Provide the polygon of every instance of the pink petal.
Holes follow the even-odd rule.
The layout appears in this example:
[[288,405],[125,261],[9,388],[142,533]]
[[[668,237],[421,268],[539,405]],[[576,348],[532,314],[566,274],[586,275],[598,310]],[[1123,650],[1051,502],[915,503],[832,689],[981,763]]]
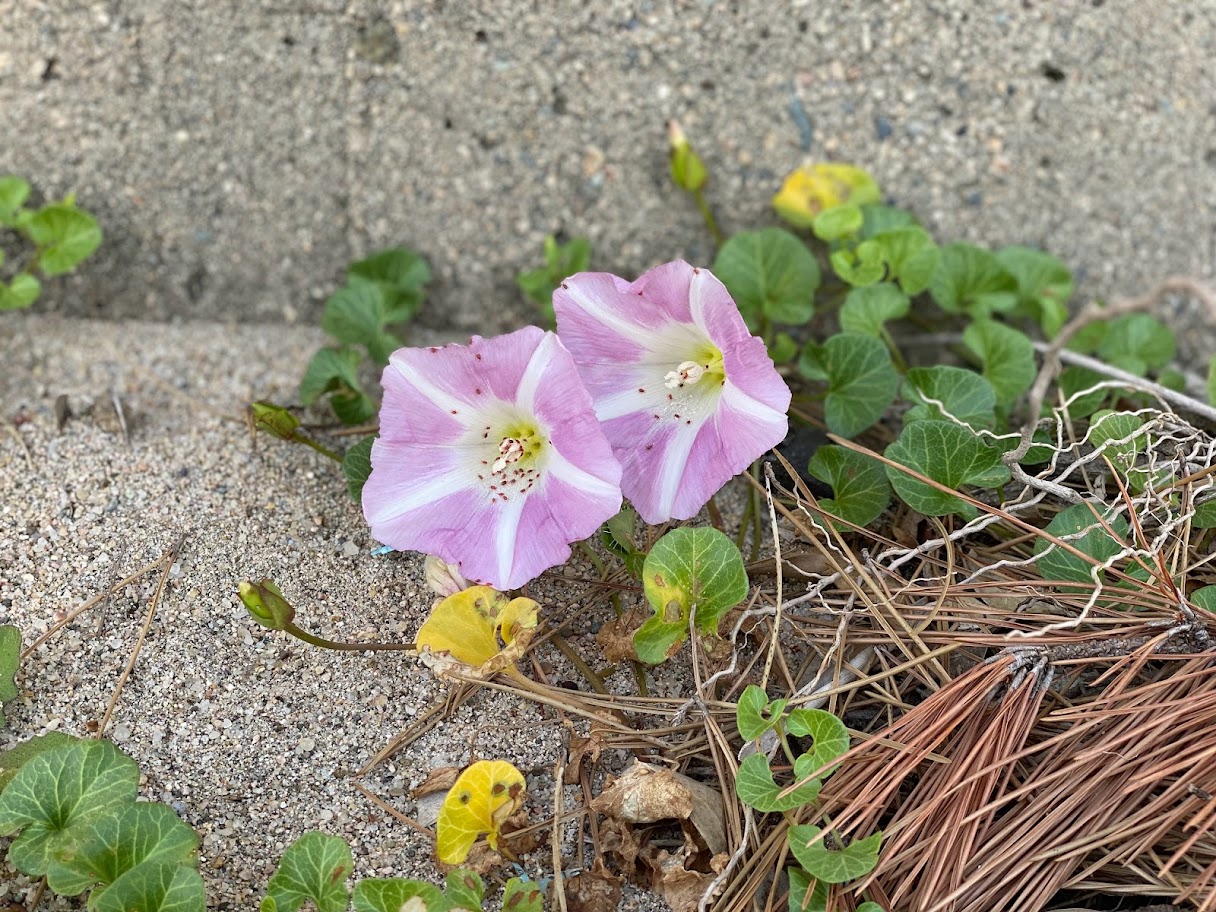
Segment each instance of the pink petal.
[[488,339],[473,335],[468,345],[453,344],[426,348],[402,348],[392,355],[382,381],[386,388],[399,377],[414,389],[409,395],[420,395],[436,408],[449,413],[456,410],[458,419],[467,408],[477,408],[487,397],[513,401],[523,373],[546,334],[538,327],[530,326],[514,332]]
[[788,410],[792,394],[785,382],[776,371],[762,339],[751,335],[735,303],[722,283],[706,269],[698,270],[690,287],[690,297],[694,319],[723,354],[723,360],[728,382],[758,401],[782,413]]
[[[594,400],[596,412],[622,466],[622,491],[649,523],[692,518],[721,486],[785,438],[790,391],[774,367],[762,340],[752,336],[724,286],[709,272],[678,261],[649,271],[630,286],[603,274],[582,274],[571,277],[553,298],[561,334]],[[708,342],[720,349],[726,378],[719,388],[669,390],[663,382],[666,374]]]
[[[364,512],[376,538],[398,549],[423,551],[456,565],[468,578],[503,589],[515,588],[570,557],[570,542],[588,537],[621,507],[620,468],[602,431],[568,351],[554,335],[532,327],[489,340],[474,338],[469,345],[427,349],[404,349],[394,354],[384,376],[385,399],[381,412],[381,436],[372,448],[372,471],[363,490]],[[549,440],[548,450],[535,465],[541,474],[528,489],[493,487],[488,467],[497,455],[498,441],[487,439],[484,428],[503,425],[505,416],[532,416]]]

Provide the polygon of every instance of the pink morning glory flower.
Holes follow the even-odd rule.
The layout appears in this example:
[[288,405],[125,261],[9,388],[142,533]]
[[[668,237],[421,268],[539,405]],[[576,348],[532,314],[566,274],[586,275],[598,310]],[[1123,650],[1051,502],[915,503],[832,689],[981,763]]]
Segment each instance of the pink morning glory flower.
[[647,523],[692,518],[725,483],[786,436],[791,392],[776,370],[761,339],[751,335],[725,286],[708,271],[679,260],[650,270],[631,284],[608,273],[580,273],[569,278],[553,293],[559,335],[573,356],[613,450],[622,465],[622,489]]
[[588,537],[621,507],[620,468],[598,423],[591,402],[568,351],[554,334],[531,327],[490,339],[473,337],[468,345],[400,349],[392,355],[383,375],[384,398],[380,414],[380,434],[371,451],[372,470],[362,493],[363,510],[374,537],[396,549],[425,551],[459,567],[460,574],[503,590],[516,588],[569,558],[571,543]]

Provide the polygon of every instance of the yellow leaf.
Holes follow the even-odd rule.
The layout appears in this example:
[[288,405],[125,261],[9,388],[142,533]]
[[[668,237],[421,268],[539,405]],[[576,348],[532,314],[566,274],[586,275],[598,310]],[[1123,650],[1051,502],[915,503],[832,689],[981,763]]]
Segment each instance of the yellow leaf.
[[497,850],[501,824],[519,809],[525,797],[525,781],[523,776],[509,761],[476,761],[462,772],[447,795],[440,810],[436,827],[436,848],[439,859],[446,864],[457,865],[465,861],[473,844],[484,834],[491,848]]
[[772,204],[781,217],[796,227],[810,227],[816,215],[825,210],[847,203],[862,205],[880,202],[881,194],[874,179],[865,170],[843,163],[821,163],[811,166],[804,165],[789,174],[778,193],[773,197]]
[[538,622],[539,603],[527,598],[511,599],[488,586],[475,586],[451,595],[436,604],[414,640],[419,650],[428,649],[433,653],[445,652],[457,661],[485,674],[492,674],[512,664],[524,651]]

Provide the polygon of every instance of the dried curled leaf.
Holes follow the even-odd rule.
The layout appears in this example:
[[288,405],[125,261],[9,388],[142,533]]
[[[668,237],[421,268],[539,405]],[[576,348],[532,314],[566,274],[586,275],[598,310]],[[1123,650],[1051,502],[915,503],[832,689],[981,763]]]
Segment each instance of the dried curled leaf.
[[456,865],[464,862],[475,842],[484,834],[491,848],[497,849],[502,824],[520,808],[525,796],[525,781],[523,775],[509,762],[500,760],[490,761],[476,761],[460,775],[445,799],[438,818],[436,848],[439,859],[444,863]]
[[430,666],[441,676],[452,663],[435,660],[441,652],[466,668],[459,669],[464,675],[487,678],[513,665],[526,651],[538,622],[539,603],[525,598],[511,599],[488,586],[475,586],[451,595],[436,604],[416,637],[417,646]]
[[591,809],[612,818],[628,823],[647,824],[666,819],[688,821],[713,855],[728,849],[724,820],[724,806],[721,794],[707,785],[670,770],[636,762],[591,802]]

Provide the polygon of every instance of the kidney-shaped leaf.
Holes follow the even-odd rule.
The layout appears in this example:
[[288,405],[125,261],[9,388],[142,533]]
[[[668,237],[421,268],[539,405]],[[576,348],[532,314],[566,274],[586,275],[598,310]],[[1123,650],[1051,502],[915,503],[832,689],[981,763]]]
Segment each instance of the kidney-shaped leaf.
[[865,526],[874,521],[883,512],[890,500],[891,489],[882,465],[872,458],[840,446],[826,445],[818,448],[808,463],[808,473],[832,486],[834,497],[821,499],[819,505],[829,513],[857,526]]
[[193,829],[179,819],[172,808],[160,803],[138,802],[105,814],[95,815],[72,844],[64,847],[50,865],[46,882],[54,891],[63,895],[75,895],[96,884],[104,885],[90,896],[90,902],[96,902],[106,890],[105,885],[112,885],[137,866],[152,863],[197,866],[198,839]]
[[[720,617],[746,597],[748,589],[747,574],[738,548],[724,533],[709,527],[675,529],[665,535],[652,547],[643,564],[644,594],[658,617],[667,625],[679,624],[685,632],[695,605],[695,626],[703,633],[716,633]],[[651,660],[639,651],[639,656],[645,661]]]
[[1072,275],[1062,262],[1045,252],[1021,246],[1009,246],[995,253],[998,260],[1016,279],[1019,298],[1019,311],[1027,314],[1038,322],[1047,338],[1054,338],[1067,318],[1067,302],[1073,291]]
[[783,229],[769,228],[758,231],[741,232],[731,237],[722,247],[714,260],[713,273],[725,284],[750,327],[756,329],[763,318],[782,323],[803,324],[813,315],[814,293],[820,282],[819,268],[814,257],[801,240]]
[[[826,422],[833,432],[845,437],[852,437],[866,429],[881,417],[893,400],[899,385],[899,376],[882,341],[873,337],[847,332],[831,336],[818,351],[819,365],[828,382],[828,390],[824,405]],[[804,361],[808,360],[804,351]]]
[[448,912],[452,905],[438,887],[424,882],[399,878],[386,879],[364,878],[357,883],[354,890],[354,912]]
[[465,861],[473,844],[482,836],[486,836],[490,847],[496,849],[501,825],[521,807],[525,794],[525,781],[523,776],[510,762],[498,760],[482,760],[472,764],[461,773],[444,799],[436,825],[436,849],[439,859],[446,864],[458,865]]
[[36,876],[46,874],[57,854],[77,841],[92,821],[93,815],[112,811],[136,798],[139,775],[138,765],[107,741],[87,742],[83,741],[40,754],[25,764],[0,795],[0,836],[22,831],[9,848],[9,859],[23,872]]
[[997,404],[1008,409],[1031,386],[1036,374],[1036,369],[1033,344],[1026,335],[1012,328],[991,320],[977,320],[964,331],[964,342],[980,359],[983,365],[983,374],[995,391]]
[[[1120,540],[1128,538],[1129,526],[1125,518],[1083,503],[1070,506],[1059,512],[1046,527],[1046,531],[1056,537],[1066,540],[1071,546],[1099,563],[1105,562],[1124,549]],[[1038,562],[1039,573],[1047,580],[1060,580],[1084,583],[1092,582],[1095,564],[1065,550],[1043,538],[1035,545],[1035,553],[1042,555]],[[1118,538],[1112,537],[1102,522],[1110,527]]]
[[934,300],[942,310],[952,313],[966,313],[974,317],[981,317],[1011,309],[1018,303],[1017,281],[991,252],[969,244],[957,243],[941,248],[941,257],[929,289]]
[[[965,485],[989,488],[999,487],[1009,480],[1010,473],[1001,460],[1001,453],[960,425],[939,421],[918,421],[906,424],[899,438],[886,449],[885,455],[895,462],[913,469],[950,489],[959,490]],[[912,477],[894,467],[887,466],[887,475],[897,495],[915,510],[927,516],[937,516],[957,513],[969,518],[976,514],[976,509],[957,497]]]
[[964,422],[974,428],[990,428],[995,420],[996,393],[990,383],[974,371],[952,366],[940,365],[932,367],[918,367],[907,370],[902,390],[903,399],[913,404],[904,417],[905,424],[923,420]]
[[505,885],[502,906],[503,912],[544,912],[544,893],[541,889],[539,884],[525,877],[512,877]]
[[349,902],[349,892],[346,884],[353,867],[351,851],[343,839],[318,832],[309,832],[300,837],[287,848],[275,873],[268,883],[266,896],[261,904],[261,912],[297,912],[306,901],[312,900],[319,912],[346,912]]
[[851,289],[838,313],[842,331],[878,337],[885,322],[906,316],[909,311],[910,303],[907,295],[890,282]]
[[483,908],[485,885],[481,877],[474,871],[463,869],[458,869],[448,873],[445,879],[445,886],[446,896],[454,909],[467,910],[474,912]]
[[805,871],[820,881],[827,883],[843,883],[863,876],[871,871],[877,863],[877,857],[882,838],[881,832],[853,842],[839,850],[831,850],[824,844],[819,827],[808,825],[791,826],[788,838],[791,852]]
[[204,912],[206,905],[205,887],[197,870],[170,862],[165,863],[149,862],[131,869],[95,898],[90,896],[89,907],[92,912]]
[[67,203],[58,203],[43,207],[24,226],[29,236],[40,249],[38,260],[39,267],[46,276],[58,275],[69,271],[95,251],[102,241],[102,231],[93,216]]

